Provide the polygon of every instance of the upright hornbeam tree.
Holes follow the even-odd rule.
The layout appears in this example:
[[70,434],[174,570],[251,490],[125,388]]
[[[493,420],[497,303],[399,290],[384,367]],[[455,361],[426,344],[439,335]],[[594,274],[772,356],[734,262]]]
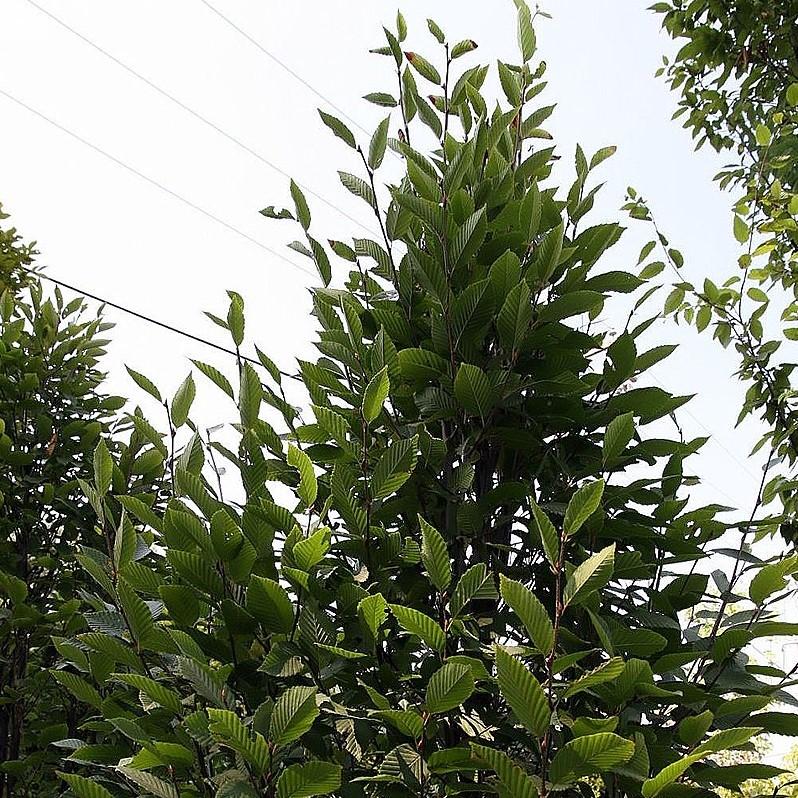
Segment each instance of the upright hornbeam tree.
[[[577,148],[575,182],[563,191],[549,181],[555,154],[542,127],[552,108],[538,105],[544,68],[536,65],[532,13],[518,0],[519,64],[497,64],[504,99],[496,105],[481,93],[488,67],[467,66],[476,42],[449,43],[437,24],[428,22],[439,56],[408,52],[402,15],[377,52],[396,76],[395,87],[367,98],[392,110],[368,141],[359,141],[343,122],[323,112],[322,120],[359,160],[358,174],[341,172],[342,185],[365,202],[382,230],[381,240],[318,237],[304,195],[292,184],[293,210],[266,208],[263,215],[296,222],[304,240],[290,245],[316,263],[322,283],[312,294],[320,357],[299,363],[298,378],[308,397],[301,413],[286,400],[285,375],[258,349],[262,371],[242,359],[234,382],[211,364],[195,363],[236,407],[237,447],[207,440],[190,419],[194,382],[183,384],[171,405],[171,426],[182,444],[165,513],[107,487],[102,457],[91,495],[103,518],[111,495],[137,523],[120,523],[106,553],[93,552],[90,571],[97,584],[75,649],[106,658],[106,680],[95,679],[78,657],[65,653],[62,682],[96,710],[70,760],[95,761],[90,769],[65,761],[62,775],[77,798],[135,795],[300,798],[304,796],[548,796],[552,794],[698,798],[782,771],[764,764],[719,767],[715,754],[747,745],[760,731],[796,731],[796,715],[766,709],[771,702],[789,701],[790,675],[750,664],[744,649],[754,638],[795,633],[797,625],[776,620],[773,602],[792,590],[796,562],[769,564],[750,554],[718,549],[752,576],[748,595],[717,597],[701,565],[727,527],[715,506],[688,506],[684,462],[704,440],[683,441],[645,435],[647,426],[676,412],[686,399],[646,385],[646,370],[672,352],[671,346],[644,347],[644,335],[658,315],[644,316],[645,301],[654,290],[632,265],[609,271],[604,255],[623,233],[617,222],[588,223],[597,189],[592,175],[613,148],[589,156]],[[244,302],[233,293],[226,318],[215,317],[240,349],[245,341]],[[610,303],[627,311],[614,336],[596,330],[593,323]],[[239,499],[224,497],[218,480],[220,459],[241,478]],[[399,159],[402,179],[386,188],[377,177],[386,159]],[[125,748],[120,762],[101,761],[95,745]],[[137,374],[137,382],[159,398],[157,388]]]

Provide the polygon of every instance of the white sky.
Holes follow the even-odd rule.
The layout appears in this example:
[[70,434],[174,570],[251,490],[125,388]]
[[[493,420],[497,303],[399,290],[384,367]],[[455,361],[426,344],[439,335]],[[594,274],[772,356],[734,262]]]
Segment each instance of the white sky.
[[[0,89],[244,233],[239,235],[90,149],[0,94],[0,199],[24,236],[36,239],[51,275],[228,346],[221,331],[201,315],[203,310],[226,313],[226,289],[238,290],[247,302],[248,328],[261,348],[290,370],[296,355],[313,355],[307,288],[316,281],[245,237],[278,251],[307,270],[312,264],[283,246],[295,236],[290,224],[267,221],[256,212],[267,204],[290,205],[286,178],[141,82],[35,8],[29,0],[2,0],[0,15]],[[695,154],[689,135],[670,119],[676,101],[653,73],[673,44],[659,33],[659,20],[640,2],[612,0],[548,0],[544,7],[555,17],[537,25],[539,47],[548,65],[549,84],[540,104],[559,104],[550,122],[568,178],[576,141],[589,153],[610,143],[620,148],[599,174],[608,182],[590,222],[617,219],[627,184],[646,195],[663,230],[685,254],[687,280],[725,279],[736,259],[728,197],[711,180],[724,161],[708,149]],[[340,187],[335,170],[357,171],[357,159],[321,125],[315,108],[332,109],[199,0],[119,2],[35,0],[80,33],[366,225],[375,225],[365,206]],[[372,90],[394,90],[390,62],[365,51],[382,43],[381,24],[394,25],[395,5],[371,0],[258,0],[211,0],[214,6],[369,131],[385,112],[358,98]],[[706,482],[699,494],[704,500],[750,507],[761,472],[759,463],[744,461],[757,433],[756,424],[733,430],[743,391],[731,376],[736,360],[709,339],[663,321],[648,333],[648,344],[681,342],[678,351],[655,371],[658,382],[674,392],[698,394],[680,420],[688,437],[712,433],[713,439],[691,466]],[[517,61],[513,4],[507,0],[407,0],[402,7],[411,29],[407,47],[434,58],[436,46],[424,23],[431,10],[452,41],[474,37],[480,49],[457,64]],[[117,322],[108,363],[112,389],[128,395],[136,393],[121,364],[146,372],[169,396],[189,370],[189,355],[232,370],[225,356],[111,310],[107,317]],[[346,239],[364,231],[309,196],[316,237]],[[633,269],[647,233],[636,225],[603,262],[610,268]],[[230,408],[217,404],[219,392],[198,374],[198,407],[207,426],[230,419]]]

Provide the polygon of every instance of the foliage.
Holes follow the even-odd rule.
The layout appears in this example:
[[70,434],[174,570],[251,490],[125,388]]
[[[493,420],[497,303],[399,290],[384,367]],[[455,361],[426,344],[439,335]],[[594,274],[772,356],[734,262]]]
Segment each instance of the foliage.
[[[310,401],[312,422],[287,401],[294,382],[260,351],[261,371],[242,359],[234,385],[213,365],[195,364],[234,403],[236,443],[210,441],[191,420],[194,381],[183,383],[171,405],[171,429],[185,443],[174,465],[173,494],[165,511],[151,510],[109,484],[102,456],[88,492],[103,520],[112,501],[123,502],[133,523],[119,525],[108,553],[85,561],[96,584],[87,596],[94,625],[63,652],[62,684],[93,709],[83,740],[63,767],[65,780],[78,798],[143,794],[159,796],[391,796],[591,794],[591,783],[616,796],[705,796],[720,782],[714,756],[747,745],[762,729],[796,731],[796,715],[767,710],[770,701],[789,701],[790,675],[751,666],[742,649],[755,638],[795,633],[796,625],[775,622],[772,603],[794,584],[795,561],[774,569],[751,555],[741,566],[759,585],[740,614],[726,618],[720,608],[698,619],[684,614],[705,599],[708,579],[696,567],[726,529],[715,507],[686,507],[684,462],[704,441],[667,440],[662,422],[687,400],[644,385],[646,370],[673,350],[642,347],[652,317],[637,318],[653,290],[629,269],[609,272],[597,264],[623,231],[615,222],[581,228],[595,200],[592,172],[613,150],[576,154],[576,180],[563,194],[548,182],[555,155],[542,125],[552,109],[532,102],[543,87],[530,11],[518,0],[519,64],[498,64],[505,102],[491,111],[482,90],[487,67],[455,68],[477,45],[470,40],[451,45],[435,22],[428,25],[443,54],[439,62],[403,47],[408,32],[402,16],[377,52],[396,70],[397,89],[369,96],[402,117],[394,139],[390,117],[361,145],[343,122],[325,113],[321,119],[361,161],[360,174],[342,173],[342,184],[372,208],[384,239],[329,240],[329,248],[350,270],[342,287],[334,287],[330,250],[311,232],[312,214],[298,187],[291,184],[294,211],[267,207],[263,215],[296,221],[305,240],[290,245],[314,261],[324,285],[313,293],[320,357],[299,363],[298,383]],[[626,324],[613,339],[592,325],[608,302],[632,305]],[[232,293],[227,318],[213,317],[241,348],[245,337],[244,302]],[[240,477],[240,497],[223,496],[218,456]],[[401,181],[385,188],[374,176],[389,157],[402,165]],[[103,679],[85,665],[83,648],[104,662]],[[724,787],[747,779],[746,768],[722,775]],[[141,386],[160,399],[154,385],[134,374]]]
[[[60,687],[47,671],[68,650],[99,678],[103,674],[92,654],[76,649],[69,639],[84,628],[80,594],[90,582],[73,555],[78,548],[86,558],[102,540],[79,482],[93,477],[92,458],[102,435],[108,433],[122,400],[102,393],[103,374],[98,367],[106,342],[100,335],[110,326],[99,317],[88,317],[82,298],[66,303],[58,290],[47,299],[38,280],[31,280],[27,291],[19,288],[23,279],[9,272],[6,285],[18,287],[19,294],[7,288],[0,298],[0,769],[2,796],[47,796],[61,793],[53,772],[60,753],[52,744],[75,736],[86,711],[82,703]],[[117,491],[135,494],[151,480],[131,476],[129,467],[137,445],[118,446],[120,468],[108,475]],[[19,247],[18,263],[29,263],[31,247]],[[13,243],[17,236],[2,232],[3,240]],[[95,457],[102,459],[105,444],[101,444]]]
[[[17,294],[21,288],[28,284],[29,278],[25,270],[31,265],[36,254],[35,243],[29,244],[23,244],[15,228],[4,229],[0,226],[0,295],[7,290],[13,295]],[[0,223],[10,216],[4,213],[0,203]]]
[[[755,447],[768,453],[770,473],[759,494],[765,504],[777,496],[781,504],[766,521],[771,526],[778,525],[787,540],[798,540],[796,493],[796,461],[798,457],[797,412],[793,374],[795,365],[789,351],[798,334],[798,283],[795,276],[798,259],[798,136],[798,7],[794,2],[747,0],[725,3],[700,0],[686,4],[657,3],[653,8],[663,14],[663,26],[673,36],[688,39],[666,71],[671,86],[682,92],[678,111],[701,144],[707,139],[716,149],[733,149],[736,161],[717,175],[721,185],[741,192],[732,216],[733,233],[740,246],[740,257],[721,286],[707,278],[699,286],[678,275],[664,310],[702,330],[709,329],[723,347],[733,346],[739,355],[739,377],[749,385],[739,420],[756,413],[765,421],[767,432]],[[652,220],[650,212],[636,195],[629,206],[636,217]],[[657,240],[665,247],[665,258],[678,272],[682,257],[670,258],[665,237],[656,229]]]

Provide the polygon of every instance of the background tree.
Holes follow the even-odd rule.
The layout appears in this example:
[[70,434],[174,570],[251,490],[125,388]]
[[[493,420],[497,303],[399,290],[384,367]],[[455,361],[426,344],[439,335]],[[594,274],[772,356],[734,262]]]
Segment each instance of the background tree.
[[[234,443],[209,442],[190,421],[194,383],[183,382],[169,408],[181,451],[166,512],[155,512],[110,485],[103,456],[88,492],[102,520],[111,501],[123,502],[136,524],[117,524],[113,544],[90,560],[92,633],[76,635],[63,661],[64,685],[96,708],[88,728],[125,754],[113,767],[76,739],[72,759],[95,760],[91,770],[64,763],[64,778],[78,798],[136,794],[164,796],[393,796],[590,794],[701,797],[781,770],[754,763],[724,769],[713,758],[722,751],[747,747],[761,730],[798,732],[798,715],[765,709],[771,701],[789,701],[790,675],[751,664],[743,650],[754,638],[795,633],[798,625],[775,621],[774,604],[793,591],[798,558],[769,563],[735,550],[718,550],[752,579],[749,595],[736,597],[718,575],[721,596],[713,600],[698,566],[727,528],[714,506],[688,508],[684,488],[695,482],[683,464],[704,442],[667,439],[660,423],[687,400],[645,385],[645,371],[673,350],[643,345],[646,331],[657,317],[642,310],[655,289],[630,269],[609,272],[598,264],[623,231],[614,221],[585,226],[597,192],[591,174],[613,150],[575,154],[576,181],[564,191],[548,182],[555,152],[542,125],[552,109],[534,101],[543,85],[529,9],[517,3],[521,64],[498,64],[502,103],[481,93],[488,67],[459,67],[476,42],[450,43],[435,21],[428,24],[439,58],[408,50],[402,15],[377,52],[395,76],[394,88],[367,98],[394,110],[362,144],[342,121],[322,112],[322,120],[358,160],[357,173],[340,172],[343,187],[363,200],[379,222],[383,240],[317,238],[305,196],[292,184],[293,210],[266,207],[263,215],[296,222],[303,240],[290,245],[316,263],[323,286],[313,293],[320,357],[300,363],[297,378],[311,405],[300,413],[287,399],[289,377],[258,349],[261,371],[242,359],[234,382],[205,362],[195,364],[235,404]],[[226,317],[214,316],[240,350],[245,341],[244,300],[232,293]],[[612,339],[591,324],[611,301],[627,320]],[[106,680],[97,679],[77,652],[84,646],[107,657]],[[241,477],[236,493],[221,492],[217,456]],[[403,171],[385,188],[376,175],[393,158]],[[341,288],[334,286],[330,250],[349,270]],[[745,608],[731,617],[723,610],[732,598]],[[159,401],[155,386],[137,379]]]
[[[708,278],[698,283],[678,277],[664,309],[702,330],[709,328],[723,347],[734,346],[739,356],[738,376],[748,385],[739,420],[756,413],[764,420],[767,430],[755,449],[768,452],[769,470],[757,502],[781,501],[767,520],[768,528],[779,527],[787,540],[798,540],[795,463],[798,455],[798,426],[792,349],[798,337],[798,281],[798,192],[798,5],[791,0],[744,0],[722,3],[700,0],[688,3],[658,2],[652,7],[663,15],[663,26],[674,38],[687,40],[674,59],[659,70],[680,93],[678,113],[700,145],[707,141],[719,151],[730,150],[735,160],[717,175],[720,185],[738,193],[733,210],[733,232],[742,250],[737,264],[729,264],[728,277],[720,286]],[[678,273],[682,256],[671,257],[665,236],[656,230],[658,242],[663,244],[666,262]],[[631,205],[633,215],[652,220],[649,209],[635,196]]]
[[[101,335],[111,326],[99,316],[90,317],[81,298],[66,303],[58,289],[47,298],[38,279],[27,270],[35,254],[33,247],[21,244],[14,229],[1,231],[3,292],[0,298],[0,796],[47,796],[61,793],[53,769],[59,755],[54,742],[75,736],[85,715],[85,705],[60,687],[48,671],[69,644],[65,641],[83,627],[80,594],[90,583],[74,555],[82,547],[93,546],[102,536],[79,483],[93,475],[92,458],[101,436],[120,431],[116,415],[125,400],[104,394],[99,363],[107,342]],[[153,470],[134,460],[140,443],[133,439],[129,445],[118,444],[119,468],[107,476],[117,487],[137,494],[151,487]],[[101,674],[94,656],[80,652],[86,666]],[[56,680],[69,679],[56,671]],[[96,456],[102,458],[104,443]]]

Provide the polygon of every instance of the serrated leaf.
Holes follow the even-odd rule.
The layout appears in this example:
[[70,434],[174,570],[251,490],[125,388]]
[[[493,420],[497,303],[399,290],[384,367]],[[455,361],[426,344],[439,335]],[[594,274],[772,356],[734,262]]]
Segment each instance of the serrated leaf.
[[500,646],[495,646],[496,658],[497,680],[501,693],[518,719],[535,737],[542,738],[546,733],[550,724],[551,712],[545,692],[538,681],[521,662]]
[[354,150],[357,146],[354,136],[347,126],[341,121],[335,117],[319,109],[319,115],[324,123],[336,136],[340,138],[349,146]]
[[635,752],[635,743],[611,732],[604,732],[596,734],[584,735],[568,742],[558,751],[551,763],[550,774],[551,781],[555,784],[565,784],[586,776],[605,772],[629,760]]
[[488,765],[496,774],[501,784],[505,789],[505,795],[509,798],[537,798],[539,792],[535,779],[518,766],[502,751],[477,744],[472,742],[470,746],[474,756]]
[[313,465],[307,454],[303,451],[292,444],[289,444],[287,456],[287,463],[298,470],[300,475],[300,481],[297,490],[297,494],[307,507],[311,507],[314,503],[316,499],[318,491],[318,484]]
[[433,584],[439,591],[443,592],[448,588],[452,578],[452,569],[447,546],[440,533],[420,516],[418,518],[422,534],[422,540],[421,555],[424,566]]
[[372,638],[376,639],[378,631],[386,619],[386,613],[388,605],[382,594],[377,593],[363,598],[358,604],[358,615],[362,621],[371,633]]
[[101,496],[108,492],[111,485],[113,474],[113,461],[104,440],[101,439],[94,451],[93,460],[93,465],[95,486],[98,492]]
[[563,527],[565,536],[570,536],[576,533],[584,523],[596,510],[600,504],[604,488],[604,481],[600,479],[584,485],[576,491],[570,500],[566,509]]
[[510,290],[499,312],[496,322],[497,328],[502,345],[506,352],[514,352],[519,348],[523,341],[529,328],[532,318],[532,312],[530,291],[526,281],[521,281]]
[[153,382],[149,380],[146,376],[126,366],[127,371],[136,384],[151,396],[159,403],[163,402],[160,392]]
[[590,557],[576,568],[567,580],[563,595],[563,602],[565,606],[581,601],[591,593],[605,585],[611,577],[614,569],[615,543],[613,543]]
[[634,420],[634,413],[631,411],[615,418],[608,424],[605,433],[602,457],[605,464],[613,461],[624,452],[627,446],[632,439],[635,431]]
[[280,696],[275,705],[271,715],[269,730],[269,738],[277,747],[281,748],[298,739],[309,730],[319,713],[316,698],[317,689],[313,687],[298,686],[287,688]]
[[311,214],[305,196],[293,179],[290,182],[290,192],[295,205],[296,217],[305,231],[309,229],[311,221]]
[[430,677],[426,692],[425,703],[428,711],[433,714],[441,714],[454,709],[464,703],[474,690],[475,686],[471,667],[464,664],[446,663]]
[[560,547],[559,536],[554,526],[544,511],[538,506],[536,502],[531,501],[532,514],[535,526],[541,540],[544,552],[552,568],[556,567],[558,563],[560,554]]
[[66,773],[58,771],[57,775],[68,784],[70,789],[77,798],[114,798],[111,792],[101,785],[91,779],[75,774]]
[[371,424],[380,415],[390,390],[390,383],[387,366],[385,366],[372,378],[368,384],[364,393],[362,405],[362,410],[364,418],[367,424]]
[[170,414],[173,425],[178,429],[186,423],[196,392],[195,386],[192,375],[189,374],[180,386],[172,399],[170,410]]
[[477,366],[463,362],[459,367],[454,384],[455,396],[464,409],[471,414],[485,419],[492,408],[495,400],[494,392],[487,375]]
[[519,582],[508,578],[501,574],[500,579],[500,590],[502,597],[518,616],[529,634],[536,647],[545,654],[549,654],[552,650],[554,643],[554,632],[553,625],[547,612],[535,595],[525,586]]
[[496,598],[496,592],[492,574],[488,570],[485,563],[476,563],[461,576],[452,594],[450,601],[450,612],[453,617],[458,617],[470,600],[477,598]]
[[326,795],[338,789],[341,785],[341,766],[329,762],[317,761],[312,761],[302,764],[289,765],[282,773],[277,783],[277,798],[312,798],[312,796]]
[[443,630],[438,623],[428,616],[415,609],[394,604],[389,605],[391,611],[401,626],[409,633],[417,636],[431,648],[440,652],[444,649],[446,638]]
[[246,603],[247,611],[262,624],[264,628],[271,632],[283,634],[288,634],[294,626],[294,607],[289,596],[280,584],[270,579],[252,574],[247,590]]
[[374,170],[380,166],[383,160],[386,149],[390,116],[388,116],[379,123],[370,141],[368,156],[368,165]]

